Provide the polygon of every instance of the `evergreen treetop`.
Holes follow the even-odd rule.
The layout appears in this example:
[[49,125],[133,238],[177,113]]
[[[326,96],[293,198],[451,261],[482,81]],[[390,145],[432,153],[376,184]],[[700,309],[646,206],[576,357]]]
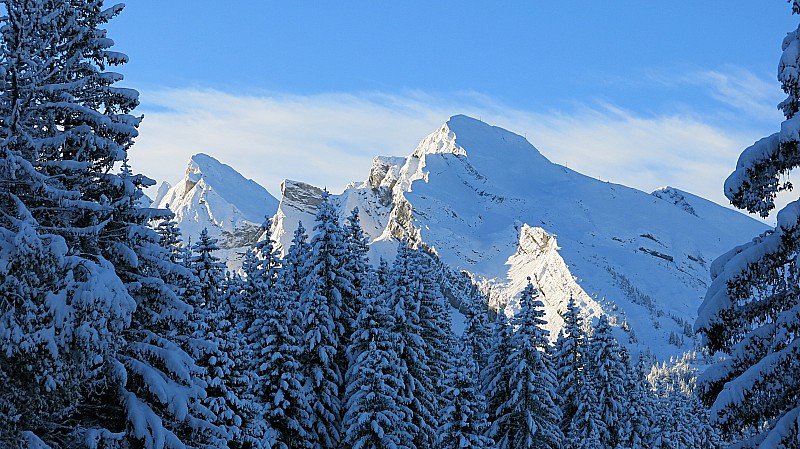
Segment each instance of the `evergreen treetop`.
[[544,305],[539,298],[538,290],[530,283],[530,279],[520,298],[520,309],[511,320],[511,324],[515,329],[510,341],[512,348],[504,368],[508,373],[510,392],[510,398],[506,403],[501,405],[498,420],[506,422],[509,447],[522,449],[533,448],[561,448],[563,435],[559,427],[561,419],[561,411],[557,404],[556,387],[556,380],[549,347],[548,332],[544,327],[547,323],[544,319]]
[[[712,419],[727,438],[745,447],[776,447],[796,445],[800,432],[797,422],[800,417],[800,378],[794,374],[800,366],[800,341],[796,337],[800,328],[800,305],[799,301],[800,272],[797,262],[800,251],[800,200],[788,203],[777,215],[777,227],[719,257],[711,266],[712,282],[699,309],[695,329],[704,336],[704,345],[709,354],[721,353],[726,356],[701,375],[700,395],[711,409]],[[780,191],[791,190],[788,174],[800,164],[800,117],[796,114],[800,109],[800,50],[800,26],[784,38],[777,77],[787,97],[778,105],[785,117],[778,132],[756,142],[742,152],[733,173],[725,180],[725,194],[734,206],[766,216],[775,208],[775,197]],[[800,15],[800,2],[792,0],[792,12]]]

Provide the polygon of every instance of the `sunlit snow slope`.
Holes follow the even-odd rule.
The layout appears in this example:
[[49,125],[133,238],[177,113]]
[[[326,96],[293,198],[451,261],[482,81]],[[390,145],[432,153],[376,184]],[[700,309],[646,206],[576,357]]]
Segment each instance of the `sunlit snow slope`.
[[[529,276],[541,287],[552,332],[556,332],[562,322],[556,312],[563,309],[570,294],[577,297],[586,316],[610,315],[622,341],[639,350],[647,348],[664,357],[692,349],[691,324],[709,281],[708,266],[716,256],[766,230],[767,226],[746,216],[670,186],[650,194],[624,186],[596,180],[549,161],[519,135],[464,116],[456,116],[424,139],[408,158],[376,157],[366,182],[352,184],[335,199],[344,218],[356,205],[376,253],[390,255],[402,236],[433,248],[444,262],[477,278],[493,306],[515,309],[514,296],[520,292]],[[285,181],[274,227],[281,244],[287,246],[297,222],[302,220],[307,229],[311,229],[320,189],[300,182]]]

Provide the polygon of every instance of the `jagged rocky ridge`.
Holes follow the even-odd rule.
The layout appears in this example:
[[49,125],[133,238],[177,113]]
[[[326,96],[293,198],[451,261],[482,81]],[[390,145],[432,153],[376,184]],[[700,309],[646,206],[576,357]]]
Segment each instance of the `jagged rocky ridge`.
[[[366,181],[349,185],[342,194],[333,197],[343,217],[356,206],[375,255],[391,256],[400,238],[431,248],[450,270],[451,278],[462,278],[477,285],[495,308],[504,306],[512,313],[516,306],[514,299],[531,276],[542,290],[552,336],[562,325],[558,312],[563,310],[570,295],[577,298],[586,316],[609,315],[621,341],[635,350],[647,349],[665,358],[694,348],[691,326],[709,281],[708,266],[718,255],[766,230],[767,226],[751,218],[675,188],[662,188],[651,194],[609,182],[601,182],[549,161],[523,137],[465,116],[456,116],[424,139],[408,157],[376,157]],[[281,187],[282,198],[274,222],[274,237],[286,248],[299,220],[310,230],[322,190],[305,183],[286,180]]]

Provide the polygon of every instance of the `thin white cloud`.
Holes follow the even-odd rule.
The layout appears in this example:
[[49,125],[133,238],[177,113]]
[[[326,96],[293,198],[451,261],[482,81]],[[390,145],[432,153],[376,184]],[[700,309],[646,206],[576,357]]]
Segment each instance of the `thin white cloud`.
[[[763,135],[759,130],[748,130],[739,123],[728,126],[716,120],[705,120],[701,114],[673,113],[645,117],[609,104],[582,105],[568,111],[524,111],[507,107],[479,94],[465,93],[446,98],[413,92],[397,95],[374,93],[297,96],[277,95],[243,96],[211,90],[187,89],[142,92],[145,117],[137,143],[131,151],[131,162],[135,169],[159,180],[178,181],[191,154],[205,151],[263,185],[279,197],[279,183],[285,178],[301,180],[340,192],[348,182],[366,179],[373,155],[408,155],[425,135],[433,131],[452,115],[462,113],[526,136],[549,159],[591,176],[649,191],[664,185],[672,185],[726,205],[721,184],[733,168],[741,150]],[[729,89],[720,89],[720,102],[731,107],[744,108],[760,99],[747,99],[735,82],[709,75],[708,79],[720,85],[734,86]]]
[[713,87],[712,94],[715,99],[741,110],[767,117],[779,115],[775,100],[776,94],[779,90],[777,83],[772,80],[765,80],[749,72],[742,71],[732,74],[715,71],[708,71],[700,74],[701,79],[705,79]]
[[667,71],[649,72],[646,78],[664,86],[673,88],[676,93],[688,87],[699,88],[697,92],[689,90],[690,94],[706,96],[717,103],[711,103],[711,108],[702,112],[707,121],[716,120],[733,120],[739,122],[754,121],[764,123],[778,123],[782,116],[776,105],[785,97],[775,76],[764,74],[756,74],[748,70],[733,66],[729,66],[716,70],[699,70],[677,73]]
[[209,90],[168,90],[155,92],[142,92],[145,116],[137,143],[131,152],[131,161],[137,169],[159,180],[178,181],[190,156],[198,152],[205,152],[232,166],[278,195],[278,186],[284,178],[298,179],[340,190],[349,182],[365,178],[373,156],[380,154],[404,154],[412,149],[418,140],[447,118],[445,112],[423,109],[421,103],[401,97],[394,97],[377,94],[364,95],[272,96],[240,96]]
[[526,130],[529,138],[548,158],[590,176],[649,191],[665,185],[677,187],[724,204],[726,200],[722,194],[722,183],[734,166],[738,153],[754,139],[743,131],[718,128],[691,117],[679,115],[668,115],[653,117],[640,117],[631,112],[610,106],[584,109],[573,113],[526,114],[513,120]]

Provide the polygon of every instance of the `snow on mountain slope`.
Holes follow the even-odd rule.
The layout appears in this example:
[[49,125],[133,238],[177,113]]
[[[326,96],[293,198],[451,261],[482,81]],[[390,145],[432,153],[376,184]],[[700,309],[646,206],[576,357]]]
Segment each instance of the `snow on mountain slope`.
[[166,183],[161,184],[158,195],[158,208],[168,208],[174,212],[185,241],[189,239],[195,240],[203,228],[207,228],[211,236],[219,239],[219,247],[233,251],[255,242],[260,234],[260,228],[266,216],[272,216],[277,210],[278,200],[265,189],[252,180],[245,178],[229,166],[205,154],[199,153],[191,157],[187,167],[185,177],[172,188]]
[[[468,271],[478,281],[493,306],[515,310],[515,297],[531,276],[542,290],[553,337],[562,323],[557,312],[563,310],[570,295],[576,296],[587,316],[609,315],[622,341],[635,349],[647,348],[664,357],[692,349],[691,324],[709,281],[708,266],[716,256],[766,230],[767,225],[678,189],[664,188],[651,194],[612,183],[599,181],[549,161],[521,136],[465,116],[453,116],[443,127],[428,135],[407,158],[376,157],[366,182],[352,184],[335,199],[343,217],[356,205],[376,253],[390,255],[402,236],[434,249],[443,262],[456,269]],[[274,224],[280,244],[287,247],[296,223],[301,219],[308,230],[312,226],[319,190],[304,183],[286,181],[282,189],[283,198]]]

